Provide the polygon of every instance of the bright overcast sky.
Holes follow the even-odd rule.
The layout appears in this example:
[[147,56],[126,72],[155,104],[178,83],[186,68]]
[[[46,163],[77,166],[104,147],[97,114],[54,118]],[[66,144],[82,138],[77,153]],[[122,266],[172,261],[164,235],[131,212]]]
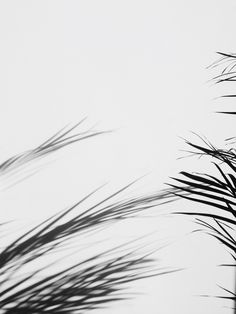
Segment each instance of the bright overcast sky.
[[[160,189],[170,176],[176,175],[178,170],[193,164],[198,160],[175,160],[184,154],[179,150],[186,148],[180,137],[192,137],[190,130],[205,135],[212,141],[219,142],[232,134],[233,120],[213,113],[223,106],[222,102],[212,100],[221,92],[206,81],[213,75],[206,67],[216,59],[215,51],[235,52],[236,1],[171,0],[159,1],[122,0],[118,1],[101,0],[73,1],[69,0],[13,1],[9,0],[0,2],[0,132],[1,136],[0,147],[3,159],[36,145],[67,124],[77,122],[87,116],[86,126],[94,126],[99,130],[114,130],[114,132],[79,144],[56,156],[44,170],[20,184],[1,192],[1,217],[9,219],[30,219],[43,216],[69,205],[100,185],[108,182],[107,193],[141,176],[148,174],[131,192],[137,194]],[[174,219],[163,217],[163,207],[160,218],[155,218],[155,224],[149,221],[152,230],[158,230],[160,245],[169,241],[173,243],[161,253],[161,266],[181,267],[183,261],[189,267],[185,272],[157,278],[137,285],[138,290],[146,291],[147,295],[126,303],[111,304],[109,309],[96,313],[123,314],[157,314],[228,314],[231,310],[224,307],[227,303],[211,298],[204,299],[195,295],[220,293],[215,283],[221,284],[225,273],[215,266],[228,256],[223,248],[205,236],[201,236],[197,239],[192,235],[187,235],[193,226],[184,219]],[[148,233],[151,229],[147,221],[142,227],[140,221],[138,226]],[[179,209],[176,202],[174,209]]]

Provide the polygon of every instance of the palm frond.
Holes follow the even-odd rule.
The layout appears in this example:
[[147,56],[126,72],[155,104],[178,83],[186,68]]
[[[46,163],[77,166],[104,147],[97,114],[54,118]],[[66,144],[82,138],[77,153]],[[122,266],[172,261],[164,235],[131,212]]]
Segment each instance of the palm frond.
[[[217,67],[221,69],[219,74],[214,77],[212,79],[216,84],[223,83],[235,82],[236,80],[236,54],[234,53],[227,53],[217,52],[220,56],[220,58],[210,66],[208,68],[212,69]],[[225,98],[235,98],[236,94],[234,93],[229,93],[231,94],[226,94],[220,97]],[[236,111],[219,111],[219,113],[234,115],[236,114]]]
[[[30,165],[35,161],[43,158],[65,147],[86,139],[106,133],[109,131],[97,131],[90,129],[83,131],[77,132],[78,127],[86,120],[84,119],[79,122],[71,127],[67,126],[57,132],[45,141],[36,147],[32,149],[26,151],[13,156],[4,161],[0,165],[0,176],[7,176],[8,178],[13,175],[15,175],[20,171],[22,171],[25,166]],[[30,174],[34,172],[31,171]]]
[[32,314],[39,313],[83,313],[86,311],[106,306],[107,303],[126,299],[129,295],[125,290],[131,282],[166,272],[159,270],[154,271],[154,259],[149,256],[150,254],[143,254],[136,249],[134,250],[129,249],[125,254],[122,246],[123,251],[116,248],[109,251],[100,253],[73,265],[68,267],[63,267],[62,270],[56,271],[50,265],[46,267],[47,273],[45,275],[45,268],[40,268],[29,274],[24,274],[18,280],[8,279],[6,288],[4,289],[4,282],[1,289],[1,308],[6,314],[13,313],[24,313],[28,313]]
[[[133,281],[160,274],[170,272],[170,270],[156,269],[154,265],[154,259],[150,256],[150,252],[144,254],[140,248],[130,248],[125,245],[95,254],[88,258],[84,259],[79,255],[79,262],[75,262],[68,266],[63,266],[60,271],[54,271],[57,261],[51,264],[47,262],[45,267],[37,266],[44,264],[50,256],[54,256],[59,251],[64,253],[71,243],[79,243],[82,235],[95,230],[98,234],[100,226],[134,217],[139,213],[155,206],[160,203],[172,201],[169,197],[170,194],[168,190],[164,192],[143,197],[136,197],[123,200],[113,200],[133,184],[133,182],[117,191],[93,206],[85,209],[85,201],[97,191],[92,192],[73,206],[50,217],[18,237],[3,249],[0,254],[1,294],[0,306],[4,314],[15,313],[14,311],[17,307],[17,313],[81,313],[96,308],[105,306],[108,302],[125,299],[128,295],[122,291]],[[25,269],[33,269],[29,274]],[[80,212],[73,215],[73,211]],[[81,247],[77,245],[77,251]],[[112,199],[113,203],[109,204]]]
[[[206,209],[201,211],[187,212],[179,212],[176,214],[183,214],[193,216],[195,217],[197,223],[202,226],[207,230],[209,234],[219,241],[231,254],[234,260],[236,259],[236,237],[235,233],[236,219],[236,157],[233,151],[218,149],[208,142],[204,141],[204,145],[197,145],[187,141],[188,144],[193,148],[197,150],[197,155],[206,156],[210,156],[219,162],[212,162],[218,174],[219,175],[210,175],[206,173],[193,173],[184,171],[180,172],[181,177],[173,178],[177,184],[170,184],[171,187],[180,190],[174,194],[185,199],[205,205],[206,205]],[[236,303],[235,293],[230,290],[231,296],[226,298],[231,299]],[[209,206],[213,208],[213,211],[206,210]],[[224,290],[230,292],[227,288]]]

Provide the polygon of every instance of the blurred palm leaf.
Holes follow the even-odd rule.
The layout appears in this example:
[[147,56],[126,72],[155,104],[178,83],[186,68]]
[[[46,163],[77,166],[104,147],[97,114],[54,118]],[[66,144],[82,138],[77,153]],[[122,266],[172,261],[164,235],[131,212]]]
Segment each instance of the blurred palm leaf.
[[[20,236],[1,251],[0,258],[1,280],[1,293],[0,306],[4,313],[21,313],[81,313],[93,309],[103,307],[106,303],[126,299],[130,294],[125,290],[131,282],[149,277],[171,272],[170,270],[159,269],[155,266],[151,251],[144,253],[140,245],[133,246],[134,242],[117,247],[95,254],[88,258],[84,258],[79,254],[76,262],[59,265],[64,255],[60,255],[60,259],[50,263],[46,260],[52,255],[57,256],[58,251],[63,252],[73,243],[80,243],[81,235],[92,230],[98,234],[100,225],[118,221],[133,217],[142,211],[155,206],[166,197],[168,203],[169,192],[152,195],[148,197],[139,197],[104,205],[130,186],[126,186],[97,204],[68,219],[72,211],[78,209],[92,193],[73,206],[53,216],[32,228]],[[63,269],[55,271],[56,264]],[[81,252],[81,244],[75,247]],[[46,262],[46,266],[40,266]]]
[[[135,217],[140,213],[159,204],[171,202],[175,199],[168,189],[150,195],[128,198],[122,200],[116,199],[134,183],[134,181],[94,205],[86,206],[86,200],[90,199],[98,190],[93,191],[71,207],[59,212],[22,233],[13,240],[8,241],[5,247],[1,248],[0,255],[1,294],[0,303],[1,313],[5,314],[16,313],[32,314],[53,313],[84,313],[90,310],[104,307],[110,302],[124,300],[131,296],[128,289],[131,282],[149,277],[171,272],[170,270],[162,269],[156,267],[153,255],[154,251],[143,246],[139,240],[117,246],[106,250],[97,248],[98,253],[90,252],[90,256],[82,255],[84,251],[83,246],[84,236],[89,235],[93,231],[92,239],[95,245],[101,228],[111,224]],[[68,129],[61,130],[35,149],[19,154],[9,159],[0,165],[0,175],[7,173],[15,174],[14,170],[20,170],[25,165],[54,152],[66,146],[84,139],[104,133],[89,131],[71,134],[82,122]],[[1,222],[0,229],[4,230],[5,224]],[[2,232],[0,236],[6,236]]]
[[[81,121],[74,125],[70,127],[68,126],[63,128],[57,132],[41,144],[34,148],[18,154],[11,157],[1,163],[0,164],[0,177],[8,179],[12,177],[15,179],[17,174],[22,172],[26,167],[31,165],[35,162],[40,160],[45,157],[52,154],[61,149],[73,144],[90,138],[96,136],[103,134],[108,133],[108,131],[96,131],[91,128],[84,131],[77,132],[78,127],[81,127],[85,119],[82,119]],[[29,173],[23,175],[27,177],[33,174],[35,172],[31,169]]]

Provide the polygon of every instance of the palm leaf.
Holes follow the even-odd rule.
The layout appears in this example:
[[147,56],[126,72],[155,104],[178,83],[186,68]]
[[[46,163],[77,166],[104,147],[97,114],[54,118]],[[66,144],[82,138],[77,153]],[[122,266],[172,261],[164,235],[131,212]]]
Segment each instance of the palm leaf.
[[[45,157],[51,154],[68,146],[86,139],[103,134],[108,133],[108,131],[96,131],[92,129],[85,130],[80,132],[76,131],[83,123],[86,119],[82,119],[81,121],[71,127],[67,126],[57,132],[45,141],[36,147],[32,149],[26,151],[15,155],[2,162],[0,165],[0,177],[8,179],[14,177],[26,167],[30,165],[34,162],[40,160]],[[32,175],[35,172],[31,169],[29,174],[25,174],[25,177]]]
[[[179,190],[175,195],[191,201],[206,205],[206,210],[202,211],[179,213],[189,215],[196,217],[196,221],[207,230],[209,234],[219,241],[230,253],[235,263],[236,259],[236,238],[235,234],[236,218],[236,157],[235,150],[232,146],[230,149],[218,149],[208,141],[200,137],[205,145],[198,145],[189,141],[185,142],[194,150],[193,155],[201,156],[206,156],[214,158],[217,162],[213,163],[218,175],[211,175],[207,173],[193,173],[182,171],[179,178],[173,178],[177,184],[170,184],[171,187]],[[213,81],[217,84],[221,83],[236,82],[236,53],[227,53],[217,52],[221,57],[208,68],[212,69],[216,68],[221,69],[219,74],[213,77]],[[236,294],[228,289],[222,288],[229,296],[218,296],[218,297],[233,300],[234,304],[234,313],[236,313]],[[235,144],[235,137],[226,138],[227,143]],[[235,98],[236,94],[230,93],[220,97],[229,98]],[[221,111],[221,113],[228,114],[236,114],[236,111]],[[222,265],[236,267],[236,263],[231,264],[224,264]],[[213,208],[213,211],[208,211],[209,206]],[[236,288],[236,281],[234,278],[235,286]]]
[[[218,55],[220,55],[220,58],[210,66],[209,67],[210,69],[219,68],[221,69],[219,74],[214,77],[212,79],[216,84],[223,83],[235,82],[236,80],[236,54],[234,53],[226,53],[218,52]],[[235,98],[236,94],[232,93],[228,94],[226,94],[220,97],[225,98]],[[234,115],[236,114],[236,111],[220,111],[219,113]]]
[[[235,234],[236,218],[236,212],[235,208],[236,204],[236,169],[235,165],[236,159],[234,153],[230,151],[217,149],[213,145],[209,144],[204,141],[204,145],[199,145],[189,142],[190,147],[197,149],[197,155],[214,157],[213,158],[221,162],[220,163],[214,162],[213,163],[218,175],[210,175],[206,173],[192,173],[183,171],[179,173],[181,177],[173,178],[177,184],[168,184],[172,187],[179,190],[175,195],[185,199],[205,205],[206,205],[206,211],[192,212],[179,212],[176,214],[181,214],[190,215],[196,217],[196,222],[202,226],[207,230],[209,234],[219,241],[230,252],[234,260],[236,259],[236,238]],[[236,303],[235,293],[230,291],[231,297],[224,297],[232,300]],[[211,211],[207,210],[209,206],[215,210]],[[229,291],[227,288],[225,291]]]
[[[138,240],[136,247],[133,242],[104,250],[99,249],[89,257],[82,255],[84,235],[96,234],[96,242],[101,228],[136,216],[140,213],[152,208],[157,205],[170,202],[176,199],[168,189],[145,196],[119,199],[120,195],[130,187],[134,181],[93,205],[86,205],[86,201],[94,196],[98,189],[89,194],[72,206],[57,213],[35,225],[8,242],[0,251],[0,269],[1,291],[0,306],[2,314],[19,313],[29,314],[56,313],[83,313],[90,310],[105,307],[108,303],[125,299],[130,297],[129,287],[132,282],[154,276],[170,272],[170,270],[155,267],[154,251],[140,245]],[[0,174],[1,178],[13,176],[13,178],[27,166],[40,159],[76,142],[105,133],[89,130],[82,132],[73,132],[80,126],[84,120],[75,125],[62,129],[34,149],[13,156],[0,164]],[[0,226],[1,232],[6,223],[2,222]],[[7,236],[2,232],[1,236]]]
[[[0,256],[1,282],[1,296],[0,305],[4,314],[14,313],[15,308],[20,313],[80,313],[104,306],[109,302],[126,299],[129,295],[126,290],[131,282],[152,276],[170,272],[170,270],[157,269],[154,265],[154,259],[151,255],[151,252],[143,253],[140,247],[133,248],[125,245],[95,254],[85,259],[79,254],[79,262],[75,262],[68,266],[63,265],[61,270],[55,271],[55,265],[60,264],[57,257],[57,252],[66,252],[72,243],[79,243],[82,235],[92,231],[99,233],[100,226],[130,218],[145,210],[152,208],[160,203],[172,201],[169,190],[143,197],[137,197],[114,201],[114,199],[131,186],[133,182],[112,194],[93,206],[86,208],[85,201],[97,191],[92,192],[73,206],[50,217],[27,231],[2,249]],[[46,261],[51,256],[57,259],[51,264]],[[33,269],[30,273],[24,269]],[[45,267],[37,266],[47,263]]]
[[[122,251],[117,248],[99,254],[68,267],[63,267],[63,269],[55,272],[50,264],[47,266],[48,274],[44,275],[45,268],[40,268],[29,274],[24,274],[21,279],[8,278],[8,284],[6,288],[2,284],[1,299],[0,303],[3,313],[17,313],[28,313],[83,313],[86,311],[106,306],[108,302],[118,301],[127,298],[127,293],[122,292],[129,283],[141,279],[156,275],[155,271],[150,270],[150,265],[154,266],[154,259],[147,254],[142,254],[137,249],[133,250],[130,249],[124,254],[124,246]],[[160,274],[165,272],[159,271]]]

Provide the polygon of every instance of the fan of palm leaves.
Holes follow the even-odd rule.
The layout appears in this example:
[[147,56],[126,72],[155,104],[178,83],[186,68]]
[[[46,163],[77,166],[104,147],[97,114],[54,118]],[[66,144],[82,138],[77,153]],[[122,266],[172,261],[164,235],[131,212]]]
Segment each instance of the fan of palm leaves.
[[[92,206],[86,205],[86,200],[92,198],[98,189],[94,191],[72,206],[63,210],[23,232],[14,239],[7,242],[0,252],[0,267],[1,289],[0,307],[3,314],[18,313],[30,314],[55,313],[84,313],[88,311],[106,306],[106,303],[125,299],[129,297],[129,283],[152,276],[163,274],[172,270],[157,268],[153,254],[155,250],[146,248],[138,240],[127,243],[105,250],[103,249],[89,256],[83,256],[83,236],[92,232],[98,236],[100,228],[127,219],[134,217],[143,211],[151,208],[159,204],[174,201],[168,189],[158,193],[121,200],[117,198],[132,185],[134,181]],[[80,123],[71,128],[60,131],[35,149],[17,155],[2,163],[0,169],[0,175],[20,170],[22,166],[51,153],[66,146],[86,138],[104,133],[105,132],[88,132],[70,134]],[[2,221],[0,227],[2,232],[6,224]],[[73,254],[75,258],[70,259]]]
[[[180,178],[173,178],[178,184],[169,184],[174,188],[179,188],[179,192],[174,194],[177,195],[188,200],[210,206],[214,208],[214,211],[207,210],[207,206],[205,211],[187,212],[182,212],[180,213],[200,218],[196,218],[197,223],[208,229],[210,234],[222,243],[231,253],[234,262],[231,266],[236,267],[236,237],[235,233],[236,219],[236,172],[234,154],[229,151],[216,149],[212,145],[207,147],[188,143],[193,147],[198,149],[197,155],[198,154],[208,155],[220,161],[220,163],[212,162],[218,173],[214,176],[206,173],[193,173],[182,171]],[[235,292],[230,291],[230,296],[222,296],[222,297],[231,299],[236,302]]]
[[[91,208],[87,209],[72,218],[66,219],[68,215],[80,205],[85,199],[74,206],[55,215],[35,226],[20,236],[3,249],[0,255],[1,283],[1,295],[0,306],[5,313],[79,313],[104,306],[108,302],[127,298],[127,294],[121,292],[130,282],[163,273],[163,269],[157,270],[154,266],[154,260],[149,252],[144,254],[139,246],[122,245],[112,249],[95,254],[88,258],[83,258],[80,254],[82,234],[91,230],[96,230],[103,223],[127,218],[137,212],[153,205],[152,201],[147,199],[135,199],[105,206],[99,209],[99,205],[115,196],[113,195]],[[53,262],[47,262],[50,255],[57,256],[58,251],[67,253],[66,249],[75,243],[78,251],[76,261],[71,264],[68,260],[61,266],[60,262],[64,255],[60,253],[60,258]],[[29,273],[28,269],[33,269]]]
[[[206,209],[193,212],[182,212],[180,213],[196,217],[197,223],[207,229],[209,234],[222,243],[232,256],[233,262],[230,264],[224,264],[224,265],[236,267],[236,236],[235,232],[236,226],[236,152],[233,146],[235,137],[226,139],[227,144],[232,144],[230,148],[219,149],[206,140],[201,137],[203,144],[199,145],[189,141],[185,142],[195,151],[190,151],[194,155],[214,158],[213,165],[216,171],[215,175],[208,173],[196,173],[181,171],[179,177],[172,178],[176,183],[170,185],[171,187],[180,190],[175,195],[191,201],[206,205]],[[224,67],[221,71],[220,75],[214,77],[215,83],[229,82],[236,81],[236,54],[231,54],[219,53],[221,58],[210,66],[211,68],[220,67]],[[223,289],[226,294],[218,297],[232,300],[234,304],[234,313],[236,313],[236,291],[232,291],[224,287]],[[235,94],[222,96],[225,97],[236,97]],[[221,113],[236,114],[236,112],[229,112],[223,111]],[[214,210],[208,210],[211,206]]]

